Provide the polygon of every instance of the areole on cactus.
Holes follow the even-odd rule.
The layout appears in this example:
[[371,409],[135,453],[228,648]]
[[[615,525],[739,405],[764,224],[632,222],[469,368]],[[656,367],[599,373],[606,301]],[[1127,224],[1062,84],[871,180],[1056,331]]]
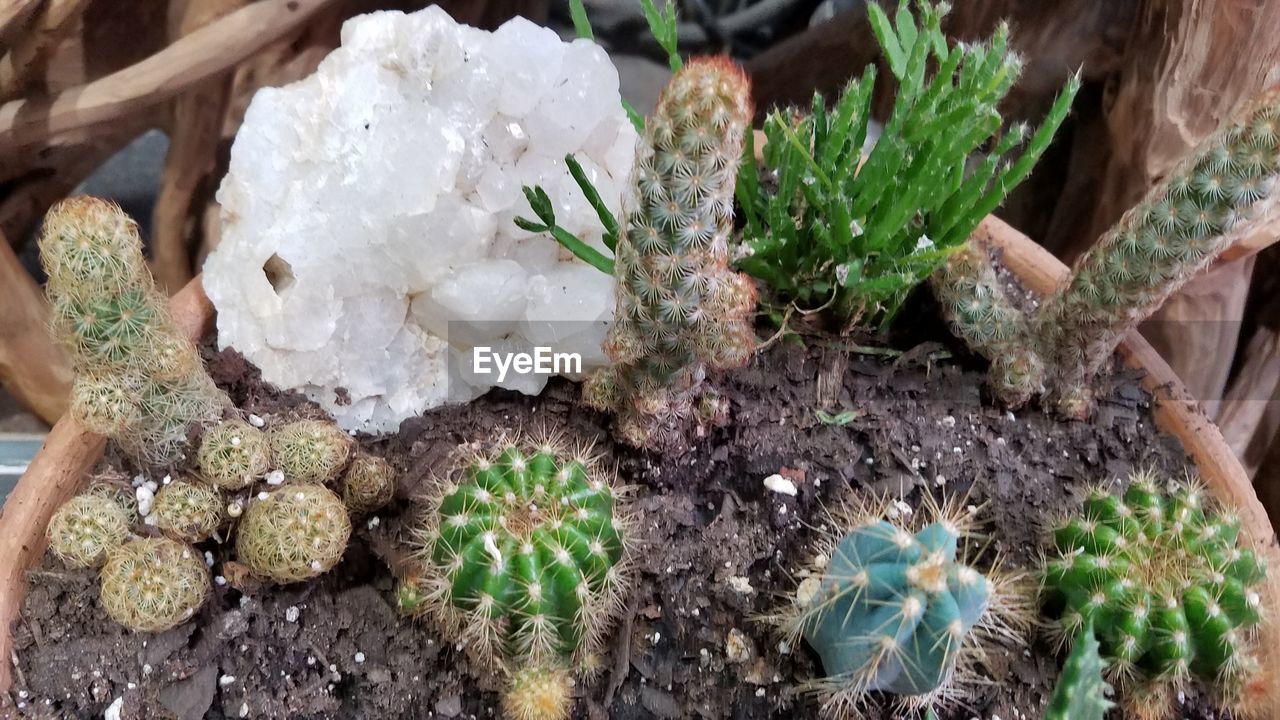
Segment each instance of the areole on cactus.
[[414,568],[396,593],[401,610],[416,615],[432,614],[483,658],[509,670],[514,681],[507,703],[529,708],[531,688],[542,688],[537,697],[547,698],[545,684],[555,678],[571,679],[569,670],[597,648],[601,636],[617,614],[627,582],[627,528],[625,510],[612,479],[600,470],[586,449],[570,452],[555,441],[503,438],[484,453],[464,456],[433,500],[424,525],[415,534],[420,548]]
[[793,642],[803,638],[819,653],[826,676],[813,685],[828,697],[827,708],[837,716],[851,715],[877,691],[897,695],[900,704],[911,709],[945,704],[964,697],[964,682],[969,679],[985,644],[1017,642],[1030,613],[1017,576],[1003,572],[998,564],[984,573],[971,566],[962,553],[962,539],[973,537],[973,517],[961,502],[939,505],[930,499],[910,523],[884,520],[887,502],[862,499],[837,512],[823,541],[822,560],[800,587],[794,600],[771,618]]
[[1065,520],[1053,532],[1058,554],[1046,564],[1044,583],[1050,612],[1057,616],[1063,639],[1073,637],[1081,626],[1093,623],[1104,657],[1110,660],[1109,674],[1126,697],[1130,712],[1141,717],[1159,718],[1169,709],[1171,693],[1193,677],[1229,701],[1237,688],[1257,667],[1253,640],[1264,616],[1259,589],[1267,571],[1253,550],[1238,546],[1239,518],[1217,510],[1204,490],[1191,482],[1165,483],[1151,472],[1136,473],[1122,495],[1096,488],[1088,497],[1082,514]]

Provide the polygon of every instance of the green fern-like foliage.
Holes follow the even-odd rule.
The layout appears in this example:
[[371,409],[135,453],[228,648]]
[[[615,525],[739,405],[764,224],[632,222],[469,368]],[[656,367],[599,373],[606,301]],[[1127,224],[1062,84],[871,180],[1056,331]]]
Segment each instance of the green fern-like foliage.
[[1278,206],[1277,178],[1280,174],[1280,90],[1266,94],[1239,119],[1206,139],[1076,262],[1069,282],[1047,298],[1037,318],[1040,348],[1049,358],[1051,400],[1068,417],[1084,417],[1093,407],[1092,381],[1129,329],[1155,311],[1173,293],[1264,217],[1274,217]]
[[638,145],[634,185],[627,203],[626,229],[617,238],[615,263],[617,314],[604,347],[614,364],[588,379],[584,396],[591,405],[618,412],[622,438],[637,446],[671,447],[686,442],[692,420],[715,419],[717,404],[702,388],[706,371],[743,365],[755,349],[755,339],[750,320],[755,306],[755,288],[749,278],[728,269],[728,239],[733,230],[733,186],[750,117],[749,85],[742,70],[724,58],[702,58],[689,61],[668,83]]
[[[887,324],[895,315],[908,293],[937,269],[951,251],[963,243],[981,219],[996,208],[1029,173],[1065,117],[1080,83],[1073,77],[1033,135],[1021,124],[1004,129],[998,106],[1018,78],[1023,63],[1008,47],[1008,27],[1002,24],[986,43],[949,44],[939,25],[949,7],[918,1],[915,16],[904,1],[892,20],[876,3],[866,5],[872,27],[899,87],[891,115],[863,163],[876,72],[872,66],[850,83],[832,109],[816,94],[809,112],[775,112],[766,120],[762,165],[745,164],[739,177],[738,196],[746,221],[737,267],[766,282],[776,300],[806,309],[829,308],[842,323]],[[762,171],[777,179],[767,184],[758,182]]]
[[153,463],[172,462],[183,455],[190,427],[215,422],[229,403],[206,373],[194,348],[169,317],[167,301],[157,290],[145,263],[136,225],[114,204],[92,197],[75,197],[59,203],[48,213],[39,243],[43,265],[49,277],[47,291],[53,308],[53,333],[71,353],[76,376],[71,407],[73,415],[89,429],[109,436],[132,458]]

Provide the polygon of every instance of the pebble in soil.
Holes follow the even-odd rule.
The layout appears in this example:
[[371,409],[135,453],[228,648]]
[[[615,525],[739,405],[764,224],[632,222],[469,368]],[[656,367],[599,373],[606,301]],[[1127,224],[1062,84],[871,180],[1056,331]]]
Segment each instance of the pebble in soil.
[[[719,385],[733,401],[733,421],[683,456],[648,456],[610,442],[605,417],[579,406],[576,385],[554,380],[538,399],[499,390],[467,405],[445,407],[406,422],[396,436],[361,441],[365,450],[386,458],[400,471],[397,499],[388,509],[359,522],[344,562],[319,580],[247,597],[221,583],[194,622],[156,636],[132,635],[105,620],[90,573],[66,571],[51,560],[36,574],[16,632],[19,678],[9,716],[23,717],[97,717],[120,697],[123,717],[237,718],[494,717],[501,680],[428,627],[400,621],[391,606],[392,578],[385,564],[397,562],[406,499],[419,494],[457,445],[519,428],[562,427],[578,438],[596,441],[636,492],[638,580],[623,619],[608,644],[599,678],[580,687],[575,717],[601,719],[812,717],[818,702],[796,687],[819,670],[807,648],[781,648],[765,626],[751,620],[795,588],[794,574],[812,559],[810,523],[821,522],[823,504],[835,501],[844,486],[903,494],[902,512],[912,512],[923,490],[968,494],[1014,566],[1032,564],[1045,517],[1084,493],[1084,484],[1144,465],[1179,474],[1187,461],[1176,441],[1153,430],[1147,396],[1131,372],[1111,377],[1107,400],[1089,423],[1061,423],[1032,408],[1013,415],[991,406],[981,390],[982,372],[959,362],[929,363],[926,348],[892,362],[788,345],[772,349]],[[992,658],[993,684],[980,688],[961,717],[1038,718],[1056,675],[1059,660],[1039,641],[1025,651]],[[217,380],[245,410],[272,420],[310,411],[305,401],[262,384],[244,359],[223,351],[210,364]],[[820,421],[815,414],[819,384],[831,389],[829,412],[844,424]],[[796,487],[795,496],[766,488],[763,480],[776,473]],[[1183,710],[1187,718],[1213,717],[1190,695]],[[214,546],[215,574],[223,552]]]

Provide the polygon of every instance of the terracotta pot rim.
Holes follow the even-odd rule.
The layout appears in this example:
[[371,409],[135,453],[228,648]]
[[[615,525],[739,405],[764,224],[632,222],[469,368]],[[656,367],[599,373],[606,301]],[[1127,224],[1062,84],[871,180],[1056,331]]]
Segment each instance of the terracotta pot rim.
[[[81,428],[74,420],[66,416],[57,422],[44,444],[0,510],[0,692],[7,692],[11,684],[12,624],[17,618],[26,589],[26,571],[40,560],[44,549],[44,530],[53,511],[79,489],[104,450],[105,439]],[[1243,467],[1220,434],[1163,359],[1134,331],[1122,343],[1117,353],[1126,364],[1146,370],[1143,386],[1154,395],[1154,417],[1160,428],[1178,438],[1208,486],[1222,499],[1240,508],[1243,529],[1256,545],[1273,544],[1275,533]],[[1067,268],[1039,245],[994,216],[988,216],[974,233],[1002,251],[1004,264],[1028,288],[1044,296],[1066,276]],[[201,338],[212,322],[213,310],[198,276],[171,299],[171,307],[178,324],[194,339]],[[57,462],[58,457],[68,458],[69,462]]]

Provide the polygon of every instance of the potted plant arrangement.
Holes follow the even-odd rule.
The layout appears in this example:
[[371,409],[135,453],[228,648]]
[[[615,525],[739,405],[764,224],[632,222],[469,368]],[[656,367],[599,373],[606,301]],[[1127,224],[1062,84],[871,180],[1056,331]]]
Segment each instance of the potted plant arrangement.
[[[74,400],[0,514],[3,680],[16,717],[369,717],[644,718],[986,716],[1100,720],[1113,706],[1129,717],[1275,717],[1279,706],[1277,555],[1274,534],[1231,452],[1132,326],[1275,206],[1280,162],[1280,99],[1271,94],[1203,144],[1069,270],[991,214],[1048,147],[1078,88],[1070,81],[1037,129],[1005,125],[997,108],[1021,70],[1003,28],[982,44],[949,44],[940,28],[947,8],[926,2],[868,11],[897,89],[892,113],[881,127],[870,121],[873,69],[808,108],[774,112],[753,132],[750,83],[730,60],[678,56],[673,11],[645,0],[646,15],[674,70],[653,114],[642,118],[619,100],[616,74],[575,2],[576,41],[516,19],[491,34],[456,24],[441,9],[358,17],[312,79],[260,93],[247,113],[221,193],[225,236],[199,278],[168,302],[154,288],[135,225],[113,204],[85,197],[65,201],[47,216],[40,244],[57,337],[74,357]],[[535,348],[579,363],[541,369]]]

